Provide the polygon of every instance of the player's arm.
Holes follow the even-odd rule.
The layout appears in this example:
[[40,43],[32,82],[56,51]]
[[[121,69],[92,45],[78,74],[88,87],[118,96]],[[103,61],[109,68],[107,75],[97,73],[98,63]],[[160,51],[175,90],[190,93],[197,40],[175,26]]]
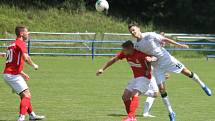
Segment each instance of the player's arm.
[[101,74],[109,67],[119,60],[120,59],[116,56],[112,58],[107,62],[106,62],[104,66],[97,71],[96,75],[99,76]]
[[169,43],[179,47],[185,48],[189,48],[189,46],[185,44],[181,44],[171,39],[164,37],[163,40],[164,41],[167,43]]
[[26,53],[24,53],[23,56],[24,60],[31,66],[36,70],[38,69],[38,65],[33,62],[30,56]]
[[21,72],[20,74],[27,82],[30,78],[27,74],[22,71]]
[[145,59],[147,62],[154,62],[158,60],[157,57],[153,56],[146,56]]

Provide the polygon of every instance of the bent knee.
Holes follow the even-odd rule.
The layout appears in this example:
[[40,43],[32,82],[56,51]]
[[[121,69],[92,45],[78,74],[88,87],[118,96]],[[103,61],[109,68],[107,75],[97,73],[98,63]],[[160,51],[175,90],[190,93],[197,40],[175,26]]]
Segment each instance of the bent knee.
[[29,90],[28,89],[24,91],[20,94],[21,98],[24,97],[26,97],[31,98],[31,94]]
[[123,102],[124,101],[130,100],[130,96],[128,95],[123,95],[122,98]]
[[159,89],[159,90],[161,94],[166,92],[165,88],[163,88]]
[[162,84],[158,86],[159,88],[159,92],[161,93],[165,93],[166,91],[165,86]]
[[159,96],[159,92],[155,92],[154,94],[154,98],[157,98]]

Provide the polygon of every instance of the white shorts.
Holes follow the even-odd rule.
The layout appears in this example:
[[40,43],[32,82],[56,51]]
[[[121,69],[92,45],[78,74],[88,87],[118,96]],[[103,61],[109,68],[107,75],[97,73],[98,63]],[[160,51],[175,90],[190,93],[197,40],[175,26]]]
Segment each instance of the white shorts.
[[155,77],[152,77],[152,78],[149,84],[149,88],[143,95],[147,96],[151,95],[155,95],[154,94],[159,92],[158,86],[156,82]]
[[137,77],[139,78],[135,78],[128,82],[128,84],[126,88],[127,89],[130,91],[137,90],[141,92],[142,94],[148,91],[150,86],[150,82],[151,80],[145,77]]
[[28,87],[26,81],[24,79],[21,75],[15,75],[7,74],[3,74],[3,77],[5,81],[13,90],[14,91],[18,94],[19,94],[25,90],[29,88]]
[[153,67],[153,75],[154,75],[158,85],[163,83],[166,79],[165,78],[165,74],[171,72],[177,73],[181,73],[181,71],[186,67],[183,64],[174,57],[170,55],[168,59],[167,57],[165,61],[165,59],[159,60],[163,62],[158,63],[160,64],[153,65],[154,69]]

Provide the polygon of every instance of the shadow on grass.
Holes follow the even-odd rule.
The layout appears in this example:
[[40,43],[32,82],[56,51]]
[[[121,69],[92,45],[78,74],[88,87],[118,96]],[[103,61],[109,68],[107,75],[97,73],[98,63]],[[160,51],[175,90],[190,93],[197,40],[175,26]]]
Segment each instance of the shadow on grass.
[[[109,114],[106,116],[117,117],[124,117],[128,115],[124,114]],[[142,115],[136,115],[136,117],[142,117]]]

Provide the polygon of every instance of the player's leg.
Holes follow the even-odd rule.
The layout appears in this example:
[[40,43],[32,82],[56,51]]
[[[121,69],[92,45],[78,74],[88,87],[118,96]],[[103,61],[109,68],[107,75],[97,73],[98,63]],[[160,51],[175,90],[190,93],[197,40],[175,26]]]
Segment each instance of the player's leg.
[[200,79],[197,74],[194,73],[185,67],[182,63],[172,56],[170,56],[171,60],[170,64],[166,65],[165,70],[166,68],[166,71],[178,73],[181,73],[190,78],[191,78],[200,85],[205,92],[208,96],[211,96],[212,94],[211,90],[207,87],[203,81],[201,80]]
[[135,113],[137,108],[138,108],[139,102],[139,95],[141,95],[140,91],[135,89],[133,89],[133,91],[131,93],[131,97],[129,109],[128,116],[122,120],[125,121],[137,121],[135,117]]
[[29,115],[29,120],[41,120],[45,118],[45,116],[36,115],[33,111],[33,108],[31,102],[31,94],[29,89],[27,89],[25,90],[19,94],[21,99],[20,106],[20,115],[25,115],[27,112]]
[[27,112],[29,115],[29,120],[41,120],[45,118],[45,116],[41,116],[37,115],[33,112],[33,110],[31,102],[31,94],[29,89],[27,89],[25,90],[19,94],[21,99],[20,106],[20,116],[23,115],[25,115]]
[[126,89],[125,89],[123,94],[122,99],[124,103],[127,114],[128,114],[130,110],[131,96],[132,92],[130,90]]
[[196,73],[194,73],[185,67],[184,67],[182,71],[181,72],[182,74],[190,78],[199,84],[209,97],[210,95],[211,97],[212,93],[211,91],[206,85],[199,77]]
[[27,89],[26,89],[19,94],[21,99],[20,104],[20,108],[19,117],[18,121],[20,121],[25,120],[25,116],[28,110],[31,105],[30,101],[31,99],[31,95],[29,90]]
[[130,110],[128,116],[133,117],[135,117],[135,113],[137,108],[139,104],[139,95],[141,95],[141,92],[139,90],[135,89],[132,91],[131,99],[130,108]]
[[155,77],[156,81],[158,85],[159,91],[163,102],[169,113],[169,115],[170,121],[175,121],[175,114],[172,108],[169,98],[167,93],[165,84],[166,76],[165,77],[166,72],[160,68],[158,67],[156,68],[154,68],[153,73]]
[[149,113],[152,106],[154,102],[155,98],[153,97],[147,97],[145,102],[144,105],[143,113],[143,117],[156,117],[154,116]]
[[[26,89],[27,90],[28,88],[28,87],[26,83],[22,77],[18,75],[4,74],[3,77],[5,81],[13,90],[14,91],[18,94],[21,94],[22,92],[24,93]],[[23,97],[21,97],[20,106],[19,116],[18,121],[24,121],[25,119],[25,115],[27,112],[27,110],[29,106],[30,94],[28,97],[24,97],[24,94]],[[26,95],[27,93],[27,92],[26,90]]]
[[45,118],[44,117],[43,115],[42,117],[35,115],[35,114],[32,110],[31,101],[30,103],[31,98],[31,94],[28,88],[27,84],[24,79],[19,75],[15,75],[5,74],[3,75],[4,79],[9,86],[18,94],[19,94],[21,99],[20,104],[20,108],[18,121],[23,121],[25,120],[25,116],[27,112],[29,113],[30,117],[39,117],[41,119]]
[[163,102],[169,113],[169,115],[170,121],[175,121],[175,114],[172,108],[169,98],[167,93],[166,88],[165,82],[163,82],[163,83],[158,85],[159,89],[162,99]]
[[153,94],[155,96],[153,97],[147,96],[147,98],[144,104],[143,115],[145,117],[156,117],[154,116],[149,113],[149,112],[152,106],[155,99],[159,94],[159,90],[155,79],[156,78],[152,77],[149,87],[149,89],[145,94],[145,95],[149,94]]
[[136,121],[135,114],[137,108],[139,104],[139,95],[141,95],[141,94],[146,92],[149,88],[150,80],[144,77],[140,77],[136,78],[129,82],[129,83],[126,89],[131,91],[130,101],[130,105],[128,115],[129,116],[122,120],[125,121]]

